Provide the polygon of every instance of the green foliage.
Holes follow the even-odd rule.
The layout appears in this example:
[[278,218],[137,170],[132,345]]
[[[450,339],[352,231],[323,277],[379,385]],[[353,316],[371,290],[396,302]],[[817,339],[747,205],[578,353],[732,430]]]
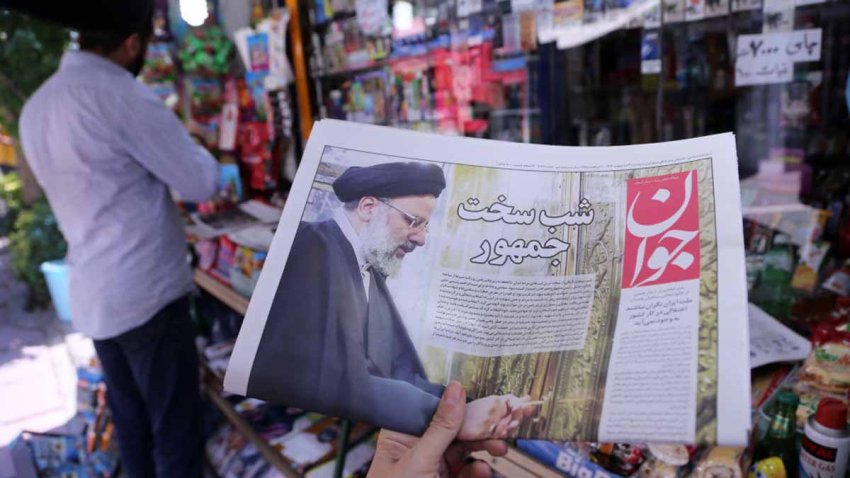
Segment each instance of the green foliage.
[[25,101],[58,66],[62,54],[69,40],[69,34],[67,30],[56,25],[0,8],[0,124],[14,137],[18,137],[17,120]]
[[22,185],[19,176],[15,173],[8,173],[0,177],[0,237],[6,237],[11,231],[15,221],[23,205]]
[[20,211],[16,220],[14,230],[9,237],[13,272],[17,278],[29,286],[28,308],[46,307],[49,303],[49,295],[45,280],[39,268],[41,263],[51,260],[59,259],[65,256],[67,246],[59,229],[55,218],[46,200],[40,199],[25,209]]
[[[69,32],[62,27],[0,8],[0,125],[14,137],[18,137],[18,119],[25,101],[57,68],[69,40]],[[0,199],[6,203],[8,211],[0,220],[0,237],[9,233],[12,268],[15,276],[29,286],[28,307],[45,307],[50,301],[45,281],[39,267],[42,262],[60,258],[65,255],[66,245],[47,202],[42,199],[28,206],[23,205],[20,179],[16,174],[4,175],[0,183]]]

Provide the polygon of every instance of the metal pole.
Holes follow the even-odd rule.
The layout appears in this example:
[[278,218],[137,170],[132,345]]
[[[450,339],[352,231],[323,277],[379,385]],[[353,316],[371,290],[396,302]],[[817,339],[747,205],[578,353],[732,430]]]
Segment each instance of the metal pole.
[[334,474],[334,478],[342,478],[344,473],[344,467],[349,444],[351,421],[346,419],[342,421],[342,429],[339,438],[336,462]]

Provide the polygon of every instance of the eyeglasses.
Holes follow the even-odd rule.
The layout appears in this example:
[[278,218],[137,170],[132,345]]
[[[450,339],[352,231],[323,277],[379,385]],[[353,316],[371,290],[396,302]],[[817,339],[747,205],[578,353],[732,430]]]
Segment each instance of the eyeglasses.
[[427,230],[429,223],[428,219],[417,216],[410,214],[399,208],[393,205],[389,201],[382,199],[378,199],[380,202],[402,214],[409,222],[409,226],[411,230],[418,232],[423,230]]

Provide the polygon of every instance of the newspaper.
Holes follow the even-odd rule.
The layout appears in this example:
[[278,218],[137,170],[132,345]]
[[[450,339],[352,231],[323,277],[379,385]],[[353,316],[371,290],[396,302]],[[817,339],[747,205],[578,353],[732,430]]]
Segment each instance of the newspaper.
[[[463,383],[469,400],[461,439],[506,436],[567,440],[745,445],[750,427],[747,306],[740,197],[734,135],[725,134],[668,143],[611,147],[555,147],[442,136],[323,119],[315,125],[238,338],[224,383],[226,391],[419,434],[430,420],[444,385],[453,379]],[[498,415],[535,406],[534,414]]]
[[804,360],[809,354],[812,348],[810,341],[796,333],[758,307],[750,303],[748,308],[750,337],[750,367],[754,368],[776,362],[792,362]]

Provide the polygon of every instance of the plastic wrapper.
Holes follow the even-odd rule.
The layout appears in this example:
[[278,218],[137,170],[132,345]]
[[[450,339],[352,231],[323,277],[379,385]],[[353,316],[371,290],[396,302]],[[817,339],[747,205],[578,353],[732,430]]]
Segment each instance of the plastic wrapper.
[[846,395],[850,386],[850,298],[839,298],[836,307],[828,319],[813,326],[812,331],[813,350],[805,362],[803,368],[803,380],[814,387],[827,392]]
[[686,475],[687,469],[687,465],[690,459],[690,451],[685,446],[679,445],[660,445],[650,444],[648,447],[649,451],[647,459],[640,468],[639,475],[642,478],[678,478]]
[[641,444],[634,445],[615,443],[604,443],[594,446],[592,455],[595,460],[604,467],[609,470],[620,475],[627,476],[634,474],[644,462],[646,457],[646,447]]
[[715,447],[710,449],[706,455],[699,462],[694,471],[694,478],[743,478],[743,473],[740,462],[745,450],[743,448],[723,447]]

